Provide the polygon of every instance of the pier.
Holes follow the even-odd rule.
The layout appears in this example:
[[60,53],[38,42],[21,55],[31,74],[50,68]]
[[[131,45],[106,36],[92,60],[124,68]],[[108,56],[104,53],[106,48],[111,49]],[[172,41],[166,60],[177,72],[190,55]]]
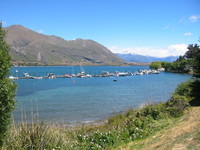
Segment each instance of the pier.
[[56,75],[53,73],[49,73],[45,76],[31,76],[27,73],[24,73],[24,76],[20,77],[9,76],[8,78],[11,79],[15,80],[20,79],[47,79],[64,78],[83,78],[100,77],[123,77],[130,76],[143,75],[156,74],[160,74],[161,71],[157,70],[138,70],[138,71],[131,73],[133,72],[123,72],[115,71],[114,73],[110,73],[106,71],[102,72],[102,74],[98,75],[94,75],[86,74],[85,72],[81,72],[75,75],[76,74],[73,74],[69,75],[71,74],[60,75]]

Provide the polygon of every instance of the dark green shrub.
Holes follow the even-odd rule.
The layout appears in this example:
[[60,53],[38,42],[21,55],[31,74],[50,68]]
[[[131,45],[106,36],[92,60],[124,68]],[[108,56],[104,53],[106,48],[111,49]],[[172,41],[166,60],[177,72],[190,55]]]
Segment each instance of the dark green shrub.
[[194,79],[191,79],[187,81],[180,84],[179,84],[174,93],[174,95],[178,95],[183,96],[187,98],[191,106],[199,106],[200,104],[200,79],[196,78],[197,79],[192,78]]
[[146,106],[141,110],[140,114],[143,116],[149,116],[153,118],[154,120],[161,119],[163,118],[163,114],[162,114],[165,108],[164,109],[164,104],[162,103],[158,104],[151,104]]
[[11,122],[11,111],[13,111],[15,104],[15,103],[14,99],[16,86],[15,85],[12,81],[6,78],[6,77],[9,73],[10,68],[11,66],[10,57],[8,53],[9,48],[7,44],[4,39],[5,35],[5,33],[2,28],[0,23],[0,147],[2,146],[6,133]]
[[121,124],[121,122],[122,122],[126,119],[125,116],[126,115],[124,115],[120,113],[121,114],[117,114],[108,118],[108,124],[111,126],[119,126],[117,125]]
[[191,84],[192,89],[191,93],[192,97],[192,100],[189,102],[191,106],[200,106],[200,79],[195,79]]
[[178,86],[175,90],[174,94],[177,95],[184,96],[188,98],[192,97],[192,93],[193,87],[192,89],[192,84],[194,81],[195,80],[191,79],[187,81],[179,84]]
[[166,105],[166,109],[172,117],[179,117],[188,106],[190,106],[188,100],[185,96],[175,95],[174,95],[167,101]]

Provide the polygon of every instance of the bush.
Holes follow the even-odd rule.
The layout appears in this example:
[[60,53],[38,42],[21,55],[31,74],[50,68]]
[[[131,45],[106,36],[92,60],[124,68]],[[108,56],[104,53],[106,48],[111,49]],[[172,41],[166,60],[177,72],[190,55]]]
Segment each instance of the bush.
[[168,101],[166,104],[166,109],[172,117],[178,117],[182,115],[184,110],[189,106],[190,106],[189,103],[188,99],[184,96],[177,95],[173,95]]
[[189,102],[191,106],[199,106],[200,104],[200,79],[196,78],[196,79],[194,78],[192,79],[191,79],[178,85],[178,86],[173,94],[175,95],[184,96]]
[[11,122],[11,112],[13,111],[15,104],[14,98],[15,94],[16,85],[10,80],[5,77],[9,74],[9,71],[11,66],[10,57],[8,53],[9,48],[7,44],[4,39],[5,35],[5,33],[2,28],[0,23],[0,148],[3,144],[3,142],[5,137],[7,133],[8,128]]
[[148,116],[152,117],[154,120],[165,118],[163,116],[163,111],[165,110],[164,105],[165,104],[161,103],[159,104],[150,104],[146,106],[141,110],[140,114],[145,117]]
[[190,105],[193,106],[200,106],[200,79],[197,79],[193,80],[193,81],[190,86],[191,86],[192,89],[191,94],[192,100],[190,100]]
[[195,80],[191,79],[189,80],[178,85],[178,86],[175,90],[174,94],[176,95],[185,96],[187,98],[191,98],[192,97],[192,93],[193,87],[192,89],[192,84],[194,81]]

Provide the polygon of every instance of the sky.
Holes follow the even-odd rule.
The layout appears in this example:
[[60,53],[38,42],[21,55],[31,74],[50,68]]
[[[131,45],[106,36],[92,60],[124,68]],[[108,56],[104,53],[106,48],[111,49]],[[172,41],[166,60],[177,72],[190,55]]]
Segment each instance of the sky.
[[63,38],[66,40],[71,40],[79,38],[84,39],[91,39],[103,45],[115,53],[129,53],[160,57],[183,55],[187,50],[188,44],[199,44],[198,40],[200,39],[200,0],[0,0],[1,8],[0,15],[0,19],[3,23],[3,27],[7,27],[13,25],[22,25],[35,31],[47,35],[55,35]]

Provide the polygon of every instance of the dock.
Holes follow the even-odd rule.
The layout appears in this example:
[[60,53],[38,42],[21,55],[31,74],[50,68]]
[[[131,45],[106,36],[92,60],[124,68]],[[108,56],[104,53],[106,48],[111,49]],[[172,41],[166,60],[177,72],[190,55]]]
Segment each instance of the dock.
[[161,71],[155,70],[138,70],[138,71],[131,73],[133,72],[122,72],[116,71],[113,73],[109,73],[108,71],[104,72],[101,73],[103,74],[98,75],[94,75],[86,74],[85,72],[81,72],[75,75],[76,74],[69,75],[71,74],[60,75],[56,75],[53,73],[49,73],[45,76],[31,76],[27,73],[24,73],[24,76],[20,77],[9,76],[8,78],[11,79],[15,80],[20,79],[47,79],[64,78],[83,78],[100,77],[123,77],[130,76],[143,75],[156,74],[160,74]]

